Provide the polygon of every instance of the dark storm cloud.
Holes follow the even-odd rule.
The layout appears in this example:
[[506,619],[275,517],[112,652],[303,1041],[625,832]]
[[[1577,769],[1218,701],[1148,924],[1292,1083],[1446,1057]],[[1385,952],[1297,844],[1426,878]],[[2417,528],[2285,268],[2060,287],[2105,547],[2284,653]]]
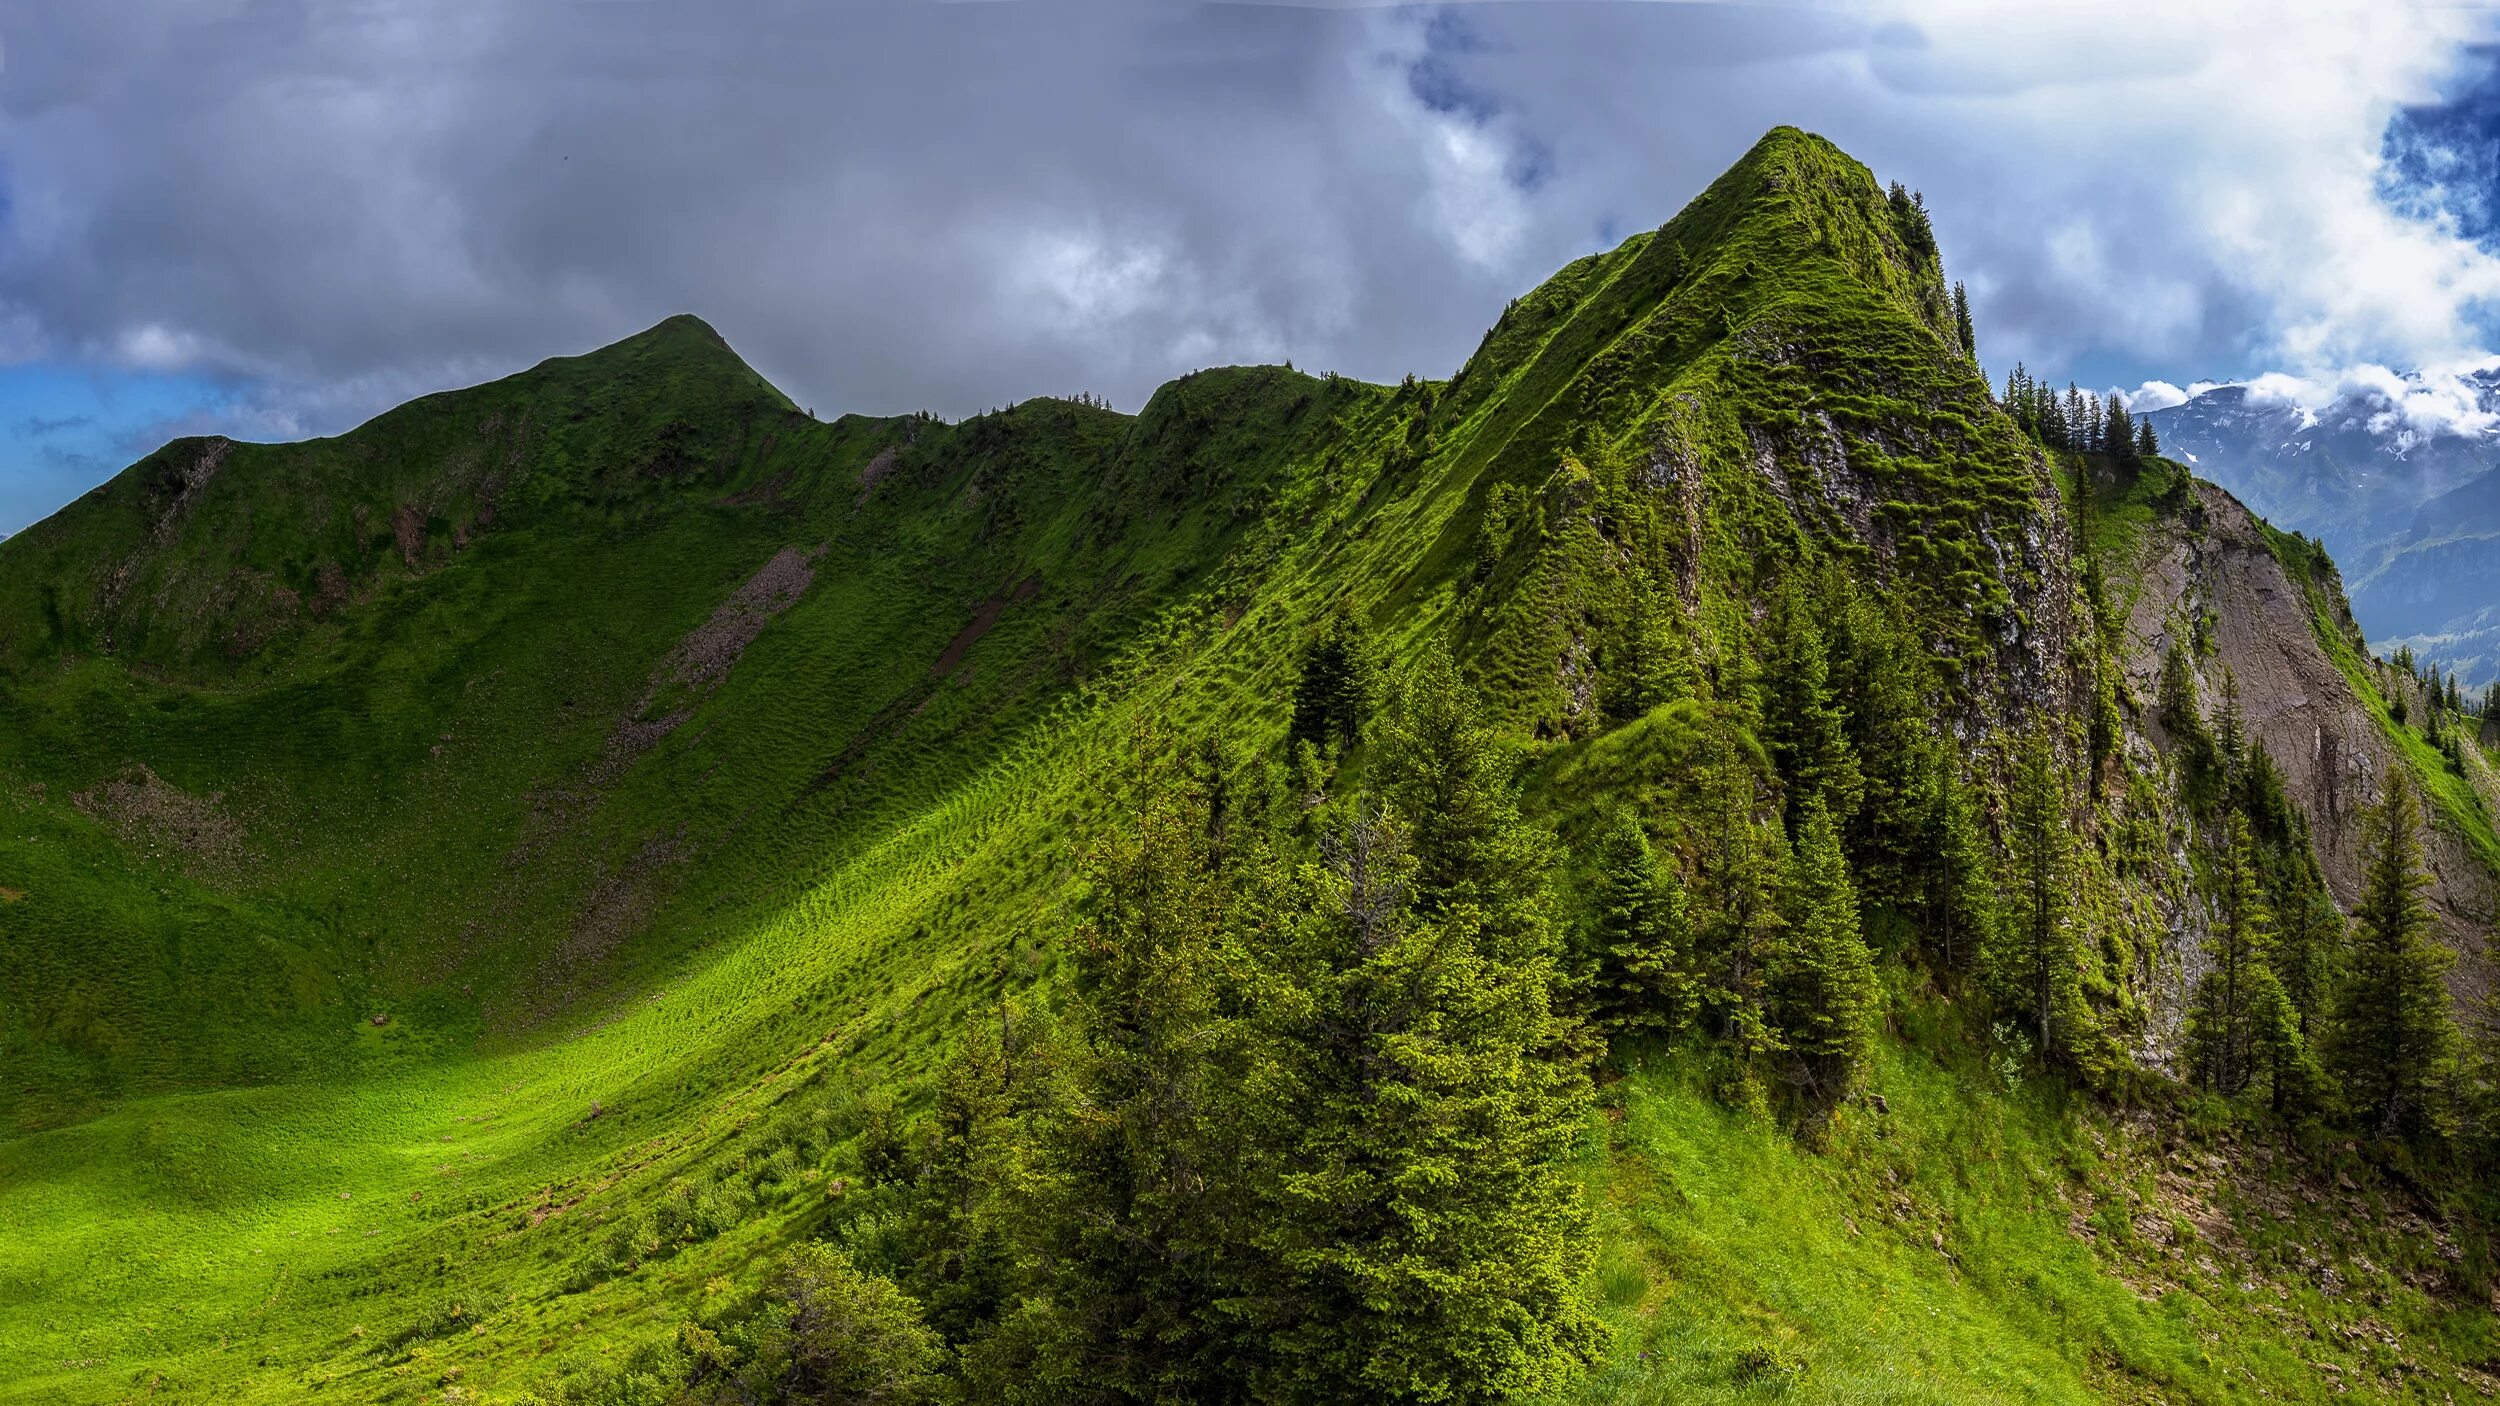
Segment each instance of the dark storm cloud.
[[2435,95],[2459,38],[2437,25],[2220,4],[2188,16],[2033,5],[1478,5],[1440,11],[1238,5],[565,4],[541,0],[0,4],[0,355],[212,375],[243,389],[217,415],[259,436],[329,431],[408,395],[606,342],[681,309],[707,316],[768,375],[817,411],[977,410],[1030,394],[1095,390],[1133,407],[1156,382],[1202,363],[1285,359],[1376,378],[1453,369],[1504,302],[1571,257],[1662,221],[1774,122],[1811,126],[1930,196],[1956,273],[1972,281],[1991,363],[2186,375],[2431,348],[2458,355],[2494,282],[2484,263],[2361,218],[2388,113]]
[[1495,119],[1483,106],[1435,107],[1458,90],[1432,77],[1436,25],[1396,15],[1249,7],[527,5],[234,5],[205,19],[185,8],[145,25],[50,9],[8,31],[6,185],[15,192],[0,293],[56,350],[147,365],[199,365],[298,386],[316,422],[336,408],[609,340],[680,309],[707,315],[760,366],[821,407],[973,409],[1036,391],[1107,390],[1131,404],[1159,379],[1207,360],[1288,357],[1384,376],[1415,365],[1447,370],[1535,262],[1558,262],[1591,236],[1525,229],[1508,204],[1535,167],[1498,136],[1480,160],[1450,152]]

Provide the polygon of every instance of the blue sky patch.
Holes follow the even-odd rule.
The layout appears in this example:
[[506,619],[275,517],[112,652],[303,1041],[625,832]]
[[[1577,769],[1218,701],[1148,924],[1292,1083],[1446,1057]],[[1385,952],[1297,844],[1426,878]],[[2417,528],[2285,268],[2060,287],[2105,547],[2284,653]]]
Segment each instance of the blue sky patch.
[[237,405],[237,388],[212,378],[183,374],[126,371],[37,363],[0,369],[0,533],[12,533],[46,516],[170,439],[200,429]]

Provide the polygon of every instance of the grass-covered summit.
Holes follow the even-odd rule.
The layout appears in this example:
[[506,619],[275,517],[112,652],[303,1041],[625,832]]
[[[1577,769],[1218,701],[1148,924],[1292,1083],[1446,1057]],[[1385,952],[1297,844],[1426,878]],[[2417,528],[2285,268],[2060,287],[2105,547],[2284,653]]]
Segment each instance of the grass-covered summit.
[[[2274,634],[2214,627],[2213,569],[2259,534],[2167,487],[2173,468],[2047,448],[1996,404],[1960,327],[1926,212],[1818,137],[1777,129],[1664,227],[1574,264],[1508,308],[1456,376],[1383,387],[1267,366],[1195,372],[1130,414],[1047,399],[961,422],[804,414],[692,317],[302,445],[177,441],[0,550],[0,1399],[605,1401],[1043,1399],[1431,1399],[2057,1401],[2435,1396],[2492,1353],[2479,1203],[2424,1173],[2469,1165],[2477,1065],[2445,1065],[2460,1102],[2386,1144],[2350,1123],[2335,970],[2281,967],[2305,1062],[2215,1088],[2185,1012],[2251,1047],[2247,1011],[2203,999],[2209,949],[2254,892],[2276,934],[2340,932],[2362,845],[2261,762],[2292,722],[2224,723],[2225,666]],[[2388,714],[2398,688],[2332,627],[2332,575],[2305,564],[2292,647],[2355,680],[2326,713],[2380,738],[2353,805],[2418,772],[2442,824],[2489,833],[2474,762]]]

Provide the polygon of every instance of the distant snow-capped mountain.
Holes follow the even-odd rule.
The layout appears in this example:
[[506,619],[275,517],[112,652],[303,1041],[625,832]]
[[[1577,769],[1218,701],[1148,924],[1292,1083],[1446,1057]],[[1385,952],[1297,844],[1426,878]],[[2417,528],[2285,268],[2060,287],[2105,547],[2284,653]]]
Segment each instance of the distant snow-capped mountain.
[[2404,643],[2476,690],[2500,682],[2500,368],[2451,377],[2393,376],[2315,396],[2260,383],[2211,386],[2182,404],[2150,413],[2165,455],[2190,462],[2198,475],[2222,485],[2278,526],[2320,538],[2341,567],[2356,618],[2380,654]]

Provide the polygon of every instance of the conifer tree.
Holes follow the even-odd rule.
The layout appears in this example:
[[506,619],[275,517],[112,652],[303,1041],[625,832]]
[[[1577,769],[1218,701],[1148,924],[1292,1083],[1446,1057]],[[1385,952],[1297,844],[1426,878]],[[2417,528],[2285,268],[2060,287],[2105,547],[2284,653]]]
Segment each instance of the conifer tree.
[[1149,739],[1140,743],[1136,784],[1126,823],[1097,840],[1082,860],[1090,898],[1074,947],[1076,997],[1064,1096],[1049,1125],[1048,1161],[1058,1177],[1044,1246],[1063,1338],[1097,1388],[1131,1400],[1218,1399],[1236,1356],[1228,1321],[1218,1310],[1229,1246],[1216,1234],[1218,1223],[1240,1209],[1225,1194],[1224,1151],[1208,1120],[1227,1117],[1209,1054],[1223,994],[1219,946],[1232,896],[1205,788]]
[[1786,1047],[1793,1053],[1814,1089],[1828,1099],[1846,1091],[1863,1066],[1875,1032],[1878,994],[1871,958],[1860,931],[1856,897],[1841,850],[1837,824],[1819,800],[1809,799],[1786,869],[1782,895],[1784,929],[1775,988],[1779,1024]]
[[1001,1197],[1026,1149],[1024,1105],[1008,1076],[1010,1049],[988,1021],[968,1024],[940,1075],[925,1134],[921,1164],[909,1188],[903,1239],[912,1255],[897,1277],[903,1288],[923,1305],[928,1323],[952,1343],[963,1343],[1010,1300],[1019,1279],[1020,1257]]
[[2196,681],[2183,643],[2175,637],[2165,649],[2157,698],[2157,714],[2178,755],[2185,794],[2191,808],[2201,811],[2209,808],[2222,794],[2218,748],[2199,711]]
[[1861,777],[1859,805],[1842,824],[1844,844],[1861,899],[1905,916],[1917,913],[1921,900],[1919,874],[1927,858],[1919,830],[1930,809],[1929,789],[1937,776],[1932,756],[1939,748],[1929,728],[1927,653],[1904,620],[1835,571],[1824,589],[1830,691],[1845,720],[1847,738]]
[[1975,332],[1967,292],[1963,283],[1958,280],[1954,283],[1953,302],[1957,336],[1960,349],[1965,356],[1976,362]]
[[2143,461],[2150,461],[2159,454],[2158,437],[2150,416],[2137,419],[2136,444],[2137,457]]
[[2296,1026],[2307,1049],[2323,1049],[2339,981],[2346,925],[2322,882],[2313,878],[2301,887],[2298,907],[2286,913],[2278,937],[2274,967],[2294,1013]]
[[2371,849],[2356,910],[2347,971],[2339,1001],[2333,1063],[2357,1115],[2384,1136],[2438,1127],[2441,1095],[2453,1070],[2456,1036],[2442,976],[2452,957],[2433,940],[2418,833],[2419,809],[2400,762],[2390,768],[2388,794],[2373,819]]
[[2272,1110],[2278,1114],[2313,1110],[2328,1082],[2312,1048],[2300,1031],[2299,1018],[2270,962],[2257,968],[2257,982],[2249,994],[2249,1020],[2252,1037],[2251,1060],[2267,1082]]
[[1786,814],[1793,834],[1807,802],[1817,800],[1844,822],[1856,816],[1864,785],[1842,711],[1832,692],[1826,638],[1804,590],[1793,580],[1783,583],[1774,601],[1764,653],[1760,706],[1765,740],[1786,786]]
[[2461,1034],[2458,1118],[2487,1168],[2500,1152],[2500,991],[2487,991],[2473,1006]]
[[2235,796],[2239,794],[2248,765],[2250,746],[2246,733],[2234,671],[2225,667],[2221,701],[2217,709],[2213,732],[2213,746],[2222,793]]
[[1926,931],[1937,946],[1941,969],[1951,974],[1997,949],[2000,914],[1987,842],[1983,835],[1971,785],[1956,773],[1951,757],[1940,748],[1930,754],[1934,775],[1927,790],[1930,814],[1922,830],[1931,859],[1925,890]]
[[1694,937],[1697,1005],[1715,1033],[1729,1045],[1740,1070],[1749,1068],[1753,1059],[1778,1049],[1777,1034],[1768,1017],[1766,977],[1776,958],[1782,921],[1777,892],[1787,845],[1775,814],[1766,817],[1755,772],[1732,743],[1721,738],[1696,778],[1704,825]]
[[[1516,935],[1496,932],[1473,902],[1425,903],[1427,880],[1394,813],[1359,813],[1325,845],[1323,862],[1294,866],[1274,883],[1249,934],[1254,986],[1245,996],[1242,1102],[1234,1122],[1245,1168],[1243,1226],[1252,1250],[1224,1299],[1257,1352],[1242,1371],[1247,1396],[1267,1402],[1501,1402],[1553,1391],[1599,1354],[1604,1336],[1579,1291],[1594,1245],[1571,1166],[1588,1101],[1582,1071],[1548,1056],[1565,1041],[1551,1003],[1550,955],[1515,956]],[[1491,888],[1472,875],[1456,892]]]
[[1630,609],[1619,636],[1621,652],[1607,662],[1608,711],[1616,720],[1636,719],[1662,703],[1693,694],[1695,672],[1685,611],[1670,591],[1644,583],[1636,584],[1631,593]]
[[2123,400],[2114,390],[2108,396],[2102,410],[2100,443],[2102,451],[2123,465],[2134,463],[2137,438],[2130,414]]
[[1341,601],[1301,653],[1289,739],[1295,743],[1308,742],[1318,747],[1348,746],[1356,739],[1372,709],[1377,691],[1377,669],[1363,622],[1349,605]]
[[2270,964],[2274,919],[2260,890],[2253,844],[2245,818],[2234,815],[2228,824],[2228,838],[2218,858],[2216,922],[2205,947],[2210,966],[2197,987],[2187,1016],[2186,1057],[2197,1081],[2226,1096],[2237,1095],[2283,1056],[2297,1052],[2297,1021]]
[[1594,1003],[1599,1022],[1608,1032],[1675,1031],[1689,1019],[1693,1008],[1693,980],[1688,969],[1689,937],[1683,890],[1671,867],[1659,864],[1640,822],[1627,812],[1609,830],[1598,847],[1591,949],[1596,965]]
[[2069,921],[2071,876],[2066,792],[2049,726],[2043,721],[2023,740],[2016,761],[2008,802],[2004,916],[1989,964],[1992,985],[2002,1006],[2031,1027],[2043,1057],[2078,1056],[2090,1021],[2080,993],[2081,944]]
[[1466,905],[1478,910],[1490,926],[1486,936],[1508,942],[1511,961],[1543,960],[1550,971],[1554,954],[1543,883],[1553,859],[1545,836],[1519,821],[1511,755],[1481,716],[1479,701],[1446,657],[1435,656],[1406,675],[1381,722],[1376,773],[1383,797],[1407,822],[1417,907],[1436,919]]

